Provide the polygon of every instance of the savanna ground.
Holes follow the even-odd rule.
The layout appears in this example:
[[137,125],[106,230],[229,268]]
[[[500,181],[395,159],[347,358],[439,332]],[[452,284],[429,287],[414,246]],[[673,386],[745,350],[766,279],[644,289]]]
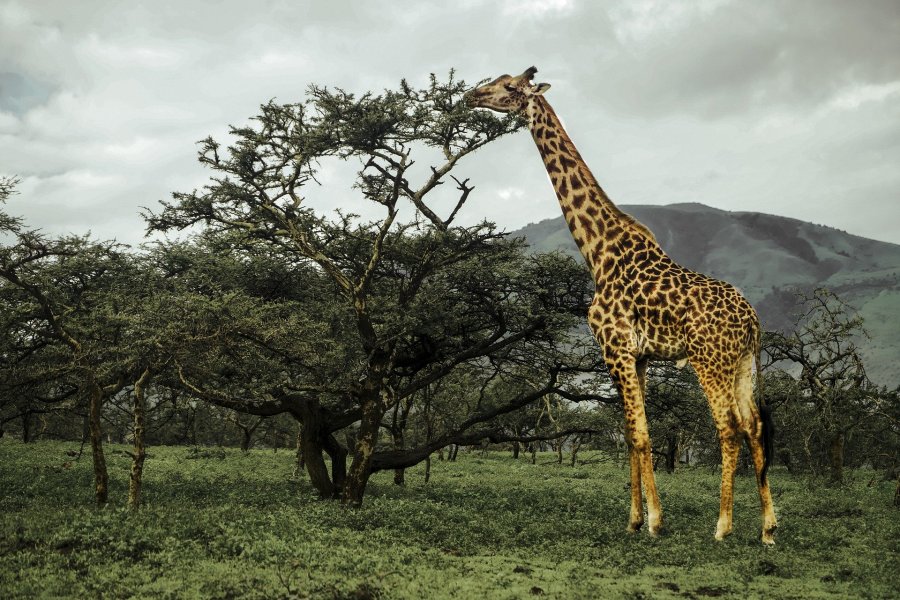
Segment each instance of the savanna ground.
[[774,549],[759,544],[757,497],[751,477],[738,476],[734,535],[721,544],[712,539],[718,503],[719,474],[709,467],[683,468],[676,475],[657,474],[669,531],[657,539],[624,533],[627,514],[627,469],[592,452],[583,454],[589,465],[557,465],[550,455],[539,456],[537,465],[502,454],[460,453],[457,463],[434,461],[431,482],[423,482],[424,465],[408,470],[406,487],[393,486],[390,472],[374,476],[361,510],[316,500],[305,478],[291,478],[295,457],[288,451],[153,447],[145,469],[145,506],[134,515],[124,509],[130,459],[122,446],[108,446],[113,504],[103,509],[92,508],[92,478],[89,454],[75,460],[65,452],[79,449],[77,443],[43,442],[26,445],[5,438],[0,441],[0,597],[8,598],[526,598],[539,596],[557,598],[896,598],[900,587],[900,514],[892,505],[894,484],[869,471],[850,472],[846,486],[834,488],[776,467],[771,473],[780,525]]

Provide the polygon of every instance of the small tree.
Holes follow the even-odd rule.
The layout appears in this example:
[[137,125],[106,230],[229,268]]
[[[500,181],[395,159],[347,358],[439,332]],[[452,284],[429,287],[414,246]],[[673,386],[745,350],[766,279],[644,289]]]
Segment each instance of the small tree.
[[801,396],[794,401],[812,409],[809,415],[810,423],[823,438],[831,482],[842,482],[845,459],[845,444],[849,433],[872,416],[872,408],[877,401],[878,393],[867,377],[856,340],[866,335],[861,317],[849,306],[834,294],[824,289],[817,289],[810,295],[801,297],[802,309],[794,330],[788,334],[773,334],[768,336],[766,348],[773,360],[788,360],[800,366]]

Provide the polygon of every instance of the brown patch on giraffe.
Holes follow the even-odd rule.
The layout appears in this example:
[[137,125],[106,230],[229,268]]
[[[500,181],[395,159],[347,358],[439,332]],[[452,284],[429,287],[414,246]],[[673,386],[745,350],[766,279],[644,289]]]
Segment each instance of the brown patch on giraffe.
[[623,230],[620,226],[616,225],[606,229],[604,236],[609,241],[614,241],[622,234]]
[[584,230],[585,231],[588,242],[598,236],[594,226],[594,222],[590,218],[583,214],[578,215],[578,219]]
[[576,172],[570,175],[570,186],[573,191],[582,189],[584,187],[583,183],[581,179]]
[[[567,156],[560,156],[559,158],[562,166],[565,171],[570,171],[577,166],[577,162],[573,159]],[[562,151],[564,147],[560,146],[560,151]]]

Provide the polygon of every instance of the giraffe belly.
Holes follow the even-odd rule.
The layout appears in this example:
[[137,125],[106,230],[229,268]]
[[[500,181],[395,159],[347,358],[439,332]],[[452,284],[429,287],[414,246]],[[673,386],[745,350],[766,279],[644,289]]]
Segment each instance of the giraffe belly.
[[647,322],[639,322],[634,330],[636,353],[636,358],[646,358],[660,360],[669,360],[680,361],[687,358],[687,349],[682,338],[674,328],[662,326],[648,327]]

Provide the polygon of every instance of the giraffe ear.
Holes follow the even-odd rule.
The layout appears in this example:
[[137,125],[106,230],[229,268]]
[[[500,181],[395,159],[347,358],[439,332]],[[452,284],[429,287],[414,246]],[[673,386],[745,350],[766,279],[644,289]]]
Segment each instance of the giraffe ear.
[[546,91],[550,89],[551,85],[547,83],[541,83],[536,85],[533,91],[533,95],[543,95]]

